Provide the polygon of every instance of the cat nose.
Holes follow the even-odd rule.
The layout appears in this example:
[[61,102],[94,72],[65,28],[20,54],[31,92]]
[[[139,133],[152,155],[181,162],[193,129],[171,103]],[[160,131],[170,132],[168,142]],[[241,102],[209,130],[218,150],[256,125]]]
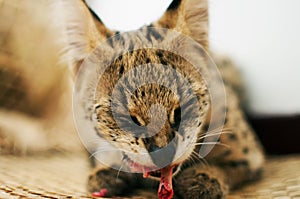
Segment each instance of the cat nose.
[[162,168],[169,165],[173,162],[176,152],[178,140],[175,138],[171,141],[165,146],[161,147],[157,146],[157,145],[154,138],[144,138],[144,141],[146,148],[148,151],[153,163],[159,168]]
[[159,147],[155,144],[151,144],[148,149],[148,152],[155,152],[163,148],[161,147]]
[[157,147],[155,148],[156,150],[149,153],[151,158],[153,162],[157,167],[162,168],[167,166],[171,164],[172,163],[176,153],[176,143],[175,145],[172,141],[170,144],[165,147],[161,148]]

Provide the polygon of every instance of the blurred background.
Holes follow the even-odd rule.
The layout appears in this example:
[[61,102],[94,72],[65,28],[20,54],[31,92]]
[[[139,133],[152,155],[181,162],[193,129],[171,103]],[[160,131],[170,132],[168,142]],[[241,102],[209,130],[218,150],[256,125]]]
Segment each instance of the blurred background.
[[22,1],[14,0],[0,0],[0,155],[13,152],[14,154],[18,154],[40,152],[52,150],[65,151],[78,149],[80,145],[78,137],[73,126],[71,106],[72,103],[70,86],[68,85],[71,79],[69,73],[66,62],[61,61],[62,37],[61,31],[56,24],[58,21],[52,19],[51,11],[53,8],[48,0],[43,1],[29,0]]
[[[300,1],[296,0],[210,0],[210,42],[212,51],[229,56],[236,64],[243,78],[248,94],[248,99],[247,111],[248,117],[269,153],[289,153],[300,152],[300,147],[298,143],[300,139],[300,39]],[[71,118],[69,109],[71,104],[66,108],[65,100],[70,97],[70,93],[62,93],[66,88],[60,87],[71,79],[66,73],[66,63],[59,62],[59,58],[61,46],[61,33],[54,27],[61,22],[51,19],[50,11],[53,9],[47,1],[36,1],[32,0],[22,1],[22,5],[15,1],[0,0],[0,65],[5,67],[0,67],[0,104],[7,108],[31,114],[36,124],[41,121],[54,121],[49,125],[54,126],[56,122],[66,118]],[[109,28],[122,31],[134,30],[159,18],[170,4],[171,0],[125,0],[87,0],[88,4]],[[19,81],[8,81],[11,75]],[[61,117],[56,117],[58,109]],[[62,127],[55,127],[54,132]]]

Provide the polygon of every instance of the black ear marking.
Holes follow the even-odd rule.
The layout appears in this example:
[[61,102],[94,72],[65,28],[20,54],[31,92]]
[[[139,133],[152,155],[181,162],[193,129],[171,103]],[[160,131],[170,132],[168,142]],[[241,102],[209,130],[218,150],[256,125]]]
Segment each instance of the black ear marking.
[[181,1],[182,0],[173,0],[167,9],[167,11],[175,10],[178,9],[179,5],[180,7]]
[[103,24],[103,23],[99,17],[94,11],[88,4],[86,1],[87,0],[83,0],[83,2],[89,10],[93,17],[95,19],[101,23]]

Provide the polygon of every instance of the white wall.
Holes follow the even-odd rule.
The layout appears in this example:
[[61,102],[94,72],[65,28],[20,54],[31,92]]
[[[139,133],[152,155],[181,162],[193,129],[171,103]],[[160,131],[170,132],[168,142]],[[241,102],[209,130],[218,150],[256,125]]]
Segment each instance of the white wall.
[[231,55],[237,62],[248,87],[250,94],[250,108],[254,113],[263,114],[277,114],[300,113],[300,0],[211,0],[211,43],[213,48]]
[[[250,93],[250,110],[255,114],[263,115],[268,114],[287,114],[300,113],[300,0],[210,0],[210,13],[211,17],[210,24],[211,32],[210,37],[212,48],[216,51],[228,54],[236,61],[246,82],[247,88]],[[171,1],[151,0],[88,0],[107,26],[111,28],[125,31],[135,29],[156,19],[161,15]]]
[[111,28],[111,29],[124,31],[129,30],[133,30],[138,28],[146,24],[149,24],[161,16],[167,8],[171,1],[172,0],[86,0],[95,10],[107,27]]

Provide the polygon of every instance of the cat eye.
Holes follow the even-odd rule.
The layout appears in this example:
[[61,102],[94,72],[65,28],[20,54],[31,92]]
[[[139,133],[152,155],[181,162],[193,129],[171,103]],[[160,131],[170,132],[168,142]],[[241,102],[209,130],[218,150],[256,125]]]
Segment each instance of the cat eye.
[[172,128],[177,131],[178,131],[180,125],[181,119],[181,109],[180,107],[176,107],[178,108],[174,109],[173,114],[171,114],[172,119],[171,117],[170,119],[171,125],[171,129]]
[[144,126],[142,124],[136,116],[132,115],[130,115],[131,118],[134,123],[139,126]]

